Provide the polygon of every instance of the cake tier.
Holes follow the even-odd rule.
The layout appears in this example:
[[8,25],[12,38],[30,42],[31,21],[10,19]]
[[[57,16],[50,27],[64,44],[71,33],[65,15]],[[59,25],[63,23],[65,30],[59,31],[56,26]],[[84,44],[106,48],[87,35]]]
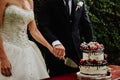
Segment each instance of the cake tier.
[[93,75],[100,75],[107,74],[108,68],[107,66],[80,66],[80,72],[84,74]]
[[87,59],[95,60],[93,59],[100,61],[100,60],[104,60],[104,53],[101,51],[97,52],[88,52],[90,53],[86,52],[83,52],[83,59],[85,60],[89,60]]

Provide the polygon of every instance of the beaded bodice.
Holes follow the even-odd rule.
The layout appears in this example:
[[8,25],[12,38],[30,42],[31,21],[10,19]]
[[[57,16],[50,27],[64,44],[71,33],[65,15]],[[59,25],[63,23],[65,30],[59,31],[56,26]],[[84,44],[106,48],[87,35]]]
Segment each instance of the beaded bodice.
[[5,11],[5,14],[3,20],[3,24],[1,28],[0,29],[1,34],[2,32],[3,41],[5,41],[11,43],[15,45],[24,46],[22,47],[28,46],[28,41],[27,30],[27,26],[31,20],[32,21],[34,19],[34,15],[32,10],[25,10],[19,7],[14,5],[11,5],[7,7]]

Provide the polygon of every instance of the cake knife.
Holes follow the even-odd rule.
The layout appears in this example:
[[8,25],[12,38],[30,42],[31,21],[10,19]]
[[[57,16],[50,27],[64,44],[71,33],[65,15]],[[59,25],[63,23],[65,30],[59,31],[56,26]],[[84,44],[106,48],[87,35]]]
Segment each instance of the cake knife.
[[64,63],[66,65],[73,68],[78,68],[79,66],[71,59],[67,57],[65,57],[67,58],[63,57]]

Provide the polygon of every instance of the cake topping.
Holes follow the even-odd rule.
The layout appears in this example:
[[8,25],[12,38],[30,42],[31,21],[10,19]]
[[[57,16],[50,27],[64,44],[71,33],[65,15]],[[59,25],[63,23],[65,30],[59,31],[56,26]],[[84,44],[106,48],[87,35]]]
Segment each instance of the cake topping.
[[86,51],[100,51],[104,50],[104,48],[103,44],[99,44],[98,42],[88,42],[90,43],[83,42],[82,44],[81,42],[80,48],[81,50]]

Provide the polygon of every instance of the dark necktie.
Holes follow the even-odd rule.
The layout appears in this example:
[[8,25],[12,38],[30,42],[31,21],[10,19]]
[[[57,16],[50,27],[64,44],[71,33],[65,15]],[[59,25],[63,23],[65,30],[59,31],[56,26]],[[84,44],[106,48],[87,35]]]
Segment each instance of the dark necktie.
[[66,4],[66,8],[68,13],[69,13],[69,8],[68,1],[70,0],[65,0]]

